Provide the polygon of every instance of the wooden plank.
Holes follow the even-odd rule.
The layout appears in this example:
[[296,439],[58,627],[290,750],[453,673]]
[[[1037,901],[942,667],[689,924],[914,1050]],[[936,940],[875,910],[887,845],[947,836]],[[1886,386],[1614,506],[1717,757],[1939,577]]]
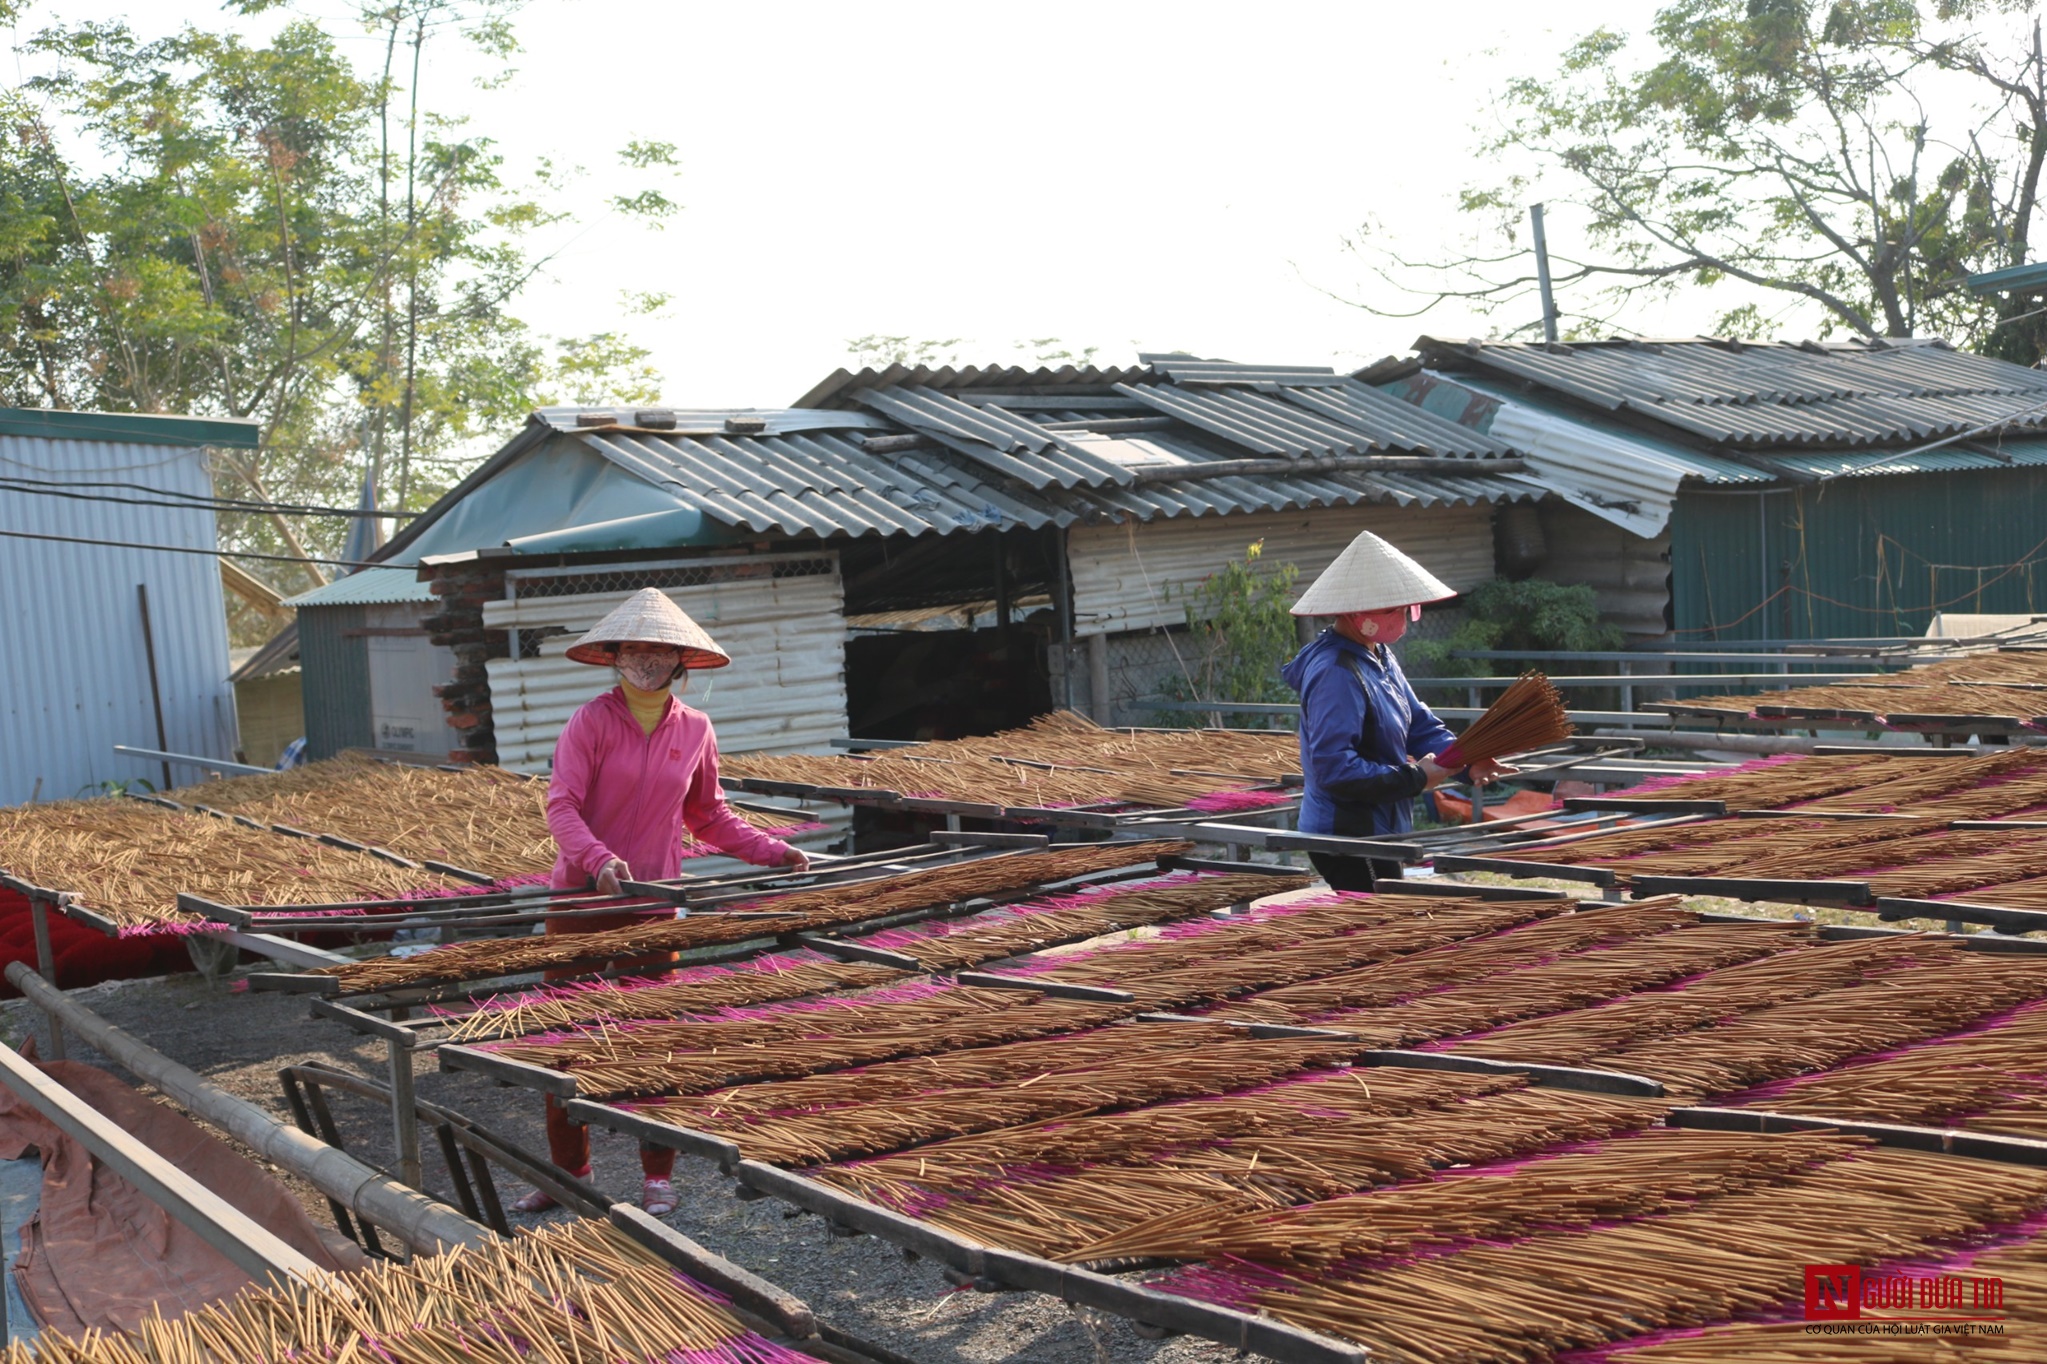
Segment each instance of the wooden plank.
[[320,1283],[330,1278],[326,1270],[177,1167],[5,1045],[0,1045],[0,1082],[94,1155],[259,1284]]
[[720,1292],[744,1310],[754,1313],[794,1339],[807,1339],[818,1334],[812,1309],[802,1300],[711,1251],[634,1206],[621,1203],[610,1207],[607,1219],[631,1239],[692,1278]]
[[352,964],[353,960],[340,954],[294,942],[268,934],[227,930],[201,934],[286,965],[316,967]]
[[1603,887],[1611,887],[1618,883],[1616,874],[1608,868],[1526,861],[1505,857],[1440,854],[1433,859],[1435,869],[1438,873],[1462,871],[1490,872],[1525,878],[1545,878],[1575,880]]
[[1884,1146],[2030,1166],[2047,1166],[2047,1141],[1953,1129],[1858,1121],[1747,1109],[1699,1107],[1673,1109],[1666,1117],[1667,1126],[1690,1129],[1769,1134],[1809,1131],[1832,1131],[1865,1136]]
[[612,1105],[575,1098],[564,1106],[571,1120],[632,1136],[643,1142],[683,1152],[713,1161],[728,1174],[743,1160],[741,1149],[730,1140]]
[[1639,899],[1663,894],[1708,895],[1730,899],[1854,907],[1868,907],[1874,904],[1873,894],[1867,882],[1836,880],[1797,880],[1724,877],[1640,876],[1631,880],[1632,894]]
[[1114,1003],[1134,1003],[1134,996],[1125,990],[1067,983],[1057,981],[973,971],[960,971],[953,977],[960,985],[971,987],[1037,991],[1051,997]]
[[339,994],[340,982],[336,977],[294,973],[272,972],[252,972],[246,979],[251,989],[287,993],[314,994]]
[[1473,1073],[1516,1074],[1526,1076],[1531,1085],[1594,1092],[1659,1097],[1665,1093],[1662,1083],[1651,1078],[1629,1073],[1474,1057],[1447,1052],[1428,1052],[1399,1049],[1375,1049],[1360,1053],[1352,1063],[1360,1065]]
[[1723,800],[1703,799],[1664,799],[1594,795],[1565,797],[1562,804],[1566,810],[1602,811],[1640,813],[1688,814],[1722,816],[1728,812]]
[[1897,897],[1879,897],[1876,902],[1876,912],[1884,919],[1911,918],[1935,918],[1947,921],[1988,925],[2010,932],[2047,931],[2047,911],[2009,909],[1986,903]]
[[923,967],[917,959],[903,953],[808,933],[800,933],[792,935],[795,944],[844,961],[877,965],[912,972],[922,971]]
[[478,1072],[504,1085],[533,1089],[562,1098],[573,1098],[579,1093],[574,1075],[537,1066],[472,1047],[451,1044],[438,1048],[440,1067],[443,1071],[464,1070]]

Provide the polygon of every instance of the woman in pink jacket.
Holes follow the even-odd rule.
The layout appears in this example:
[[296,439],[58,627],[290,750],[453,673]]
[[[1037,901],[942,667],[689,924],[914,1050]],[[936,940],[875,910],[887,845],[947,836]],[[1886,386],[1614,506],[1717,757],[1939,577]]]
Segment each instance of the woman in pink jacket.
[[[646,588],[630,597],[567,651],[570,660],[616,668],[620,684],[577,709],[558,738],[547,805],[549,827],[560,850],[550,884],[559,891],[593,888],[602,895],[619,895],[621,880],[664,880],[679,876],[684,834],[751,863],[808,869],[806,854],[749,826],[727,806],[720,786],[716,739],[707,716],[678,702],[670,689],[688,670],[726,667],[732,659],[659,589]],[[591,1151],[587,1128],[570,1122],[558,1099],[547,1098],[547,1133],[553,1163],[587,1178]],[[657,1216],[673,1210],[673,1149],[642,1145],[643,1206]],[[647,916],[647,910],[546,921],[547,934],[591,932],[627,926]],[[520,1211],[541,1211],[554,1201],[536,1190],[514,1205]],[[673,963],[672,954],[612,964],[658,970]],[[549,976],[584,973],[582,966]]]

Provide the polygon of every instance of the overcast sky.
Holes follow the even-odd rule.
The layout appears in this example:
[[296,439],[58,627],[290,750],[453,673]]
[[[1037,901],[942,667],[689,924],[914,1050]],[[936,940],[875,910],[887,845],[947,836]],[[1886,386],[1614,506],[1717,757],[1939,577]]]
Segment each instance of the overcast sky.
[[[1380,318],[1328,295],[1402,301],[1370,280],[1343,242],[1368,217],[1420,255],[1471,229],[1453,208],[1457,189],[1489,176],[1473,155],[1492,95],[1508,76],[1546,71],[1570,39],[1601,23],[1639,31],[1655,8],[1641,0],[1277,3],[818,4],[536,0],[516,20],[526,51],[500,89],[478,90],[476,58],[444,41],[421,80],[428,106],[462,113],[499,141],[516,175],[542,156],[589,165],[592,199],[611,188],[615,149],[631,136],[675,142],[683,165],[669,191],[685,208],[659,233],[611,218],[545,240],[560,251],[518,311],[546,332],[584,333],[622,326],[654,351],[670,403],[688,406],[785,405],[847,358],[848,339],[870,334],[967,339],[966,354],[1013,361],[1017,341],[1054,336],[1114,364],[1154,348],[1239,360],[1352,365],[1405,349],[1418,333],[1476,334],[1521,323],[1442,310],[1414,321]],[[124,11],[144,33],[226,22],[207,0],[149,0]],[[1695,332],[1734,300],[1714,298],[1631,317],[1638,332]],[[617,299],[625,289],[673,294],[666,317],[622,320]],[[117,6],[54,0],[29,16],[111,17]],[[336,0],[299,0],[295,12],[331,17],[346,32]],[[368,64],[381,48],[364,37],[349,45]]]

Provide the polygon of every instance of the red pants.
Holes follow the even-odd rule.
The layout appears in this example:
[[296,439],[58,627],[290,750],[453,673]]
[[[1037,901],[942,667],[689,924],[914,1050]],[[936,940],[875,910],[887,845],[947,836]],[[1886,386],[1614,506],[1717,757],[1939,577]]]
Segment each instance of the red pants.
[[[587,1171],[592,1160],[588,1127],[570,1120],[561,1101],[550,1094],[545,1101],[546,1130],[552,1163],[575,1174]],[[545,923],[546,935],[596,932],[626,927],[648,920],[648,914],[627,912],[615,915],[594,915],[573,919],[549,918]],[[642,1143],[641,1162],[645,1179],[669,1179],[676,1155],[674,1149]],[[625,967],[654,973],[671,968],[677,959],[675,953],[657,953],[609,963],[612,968]],[[590,966],[546,969],[544,979],[553,980],[590,973]]]

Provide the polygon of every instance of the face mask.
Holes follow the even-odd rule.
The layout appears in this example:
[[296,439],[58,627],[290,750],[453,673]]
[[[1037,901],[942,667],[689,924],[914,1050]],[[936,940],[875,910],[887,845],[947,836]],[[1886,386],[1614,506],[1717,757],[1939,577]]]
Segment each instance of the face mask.
[[619,655],[616,665],[623,679],[641,691],[659,691],[667,688],[676,669],[678,660],[674,654],[636,655]]

